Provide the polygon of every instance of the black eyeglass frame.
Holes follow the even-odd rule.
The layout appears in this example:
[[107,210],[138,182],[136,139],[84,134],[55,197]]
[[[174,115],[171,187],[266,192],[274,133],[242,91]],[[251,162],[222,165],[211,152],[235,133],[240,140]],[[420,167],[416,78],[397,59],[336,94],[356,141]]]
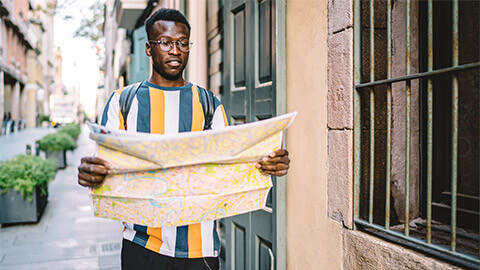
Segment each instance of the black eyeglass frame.
[[181,44],[181,41],[186,39],[189,40],[187,38],[183,38],[178,40],[174,40],[168,39],[167,41],[169,42],[166,44],[170,44],[168,50],[163,49],[161,43],[162,41],[166,41],[164,39],[156,40],[148,40],[148,41],[151,45],[155,44],[159,45],[160,49],[165,52],[168,52],[172,50],[174,45],[175,44],[177,48],[181,51],[185,53],[190,51],[193,44],[193,42],[188,42],[188,50],[182,49],[183,44]]

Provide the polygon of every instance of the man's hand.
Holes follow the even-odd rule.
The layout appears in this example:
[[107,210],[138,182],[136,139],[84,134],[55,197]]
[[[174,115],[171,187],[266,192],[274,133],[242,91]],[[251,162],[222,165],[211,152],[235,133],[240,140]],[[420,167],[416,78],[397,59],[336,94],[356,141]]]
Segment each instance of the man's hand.
[[288,156],[289,154],[287,150],[283,149],[280,149],[273,152],[266,156],[262,157],[261,161],[255,165],[262,173],[271,175],[276,176],[284,176],[288,172],[290,160]]
[[106,175],[112,173],[111,171],[110,164],[105,160],[99,157],[88,156],[81,159],[81,163],[78,168],[78,182],[81,186],[90,187],[94,187],[100,185],[104,180]]

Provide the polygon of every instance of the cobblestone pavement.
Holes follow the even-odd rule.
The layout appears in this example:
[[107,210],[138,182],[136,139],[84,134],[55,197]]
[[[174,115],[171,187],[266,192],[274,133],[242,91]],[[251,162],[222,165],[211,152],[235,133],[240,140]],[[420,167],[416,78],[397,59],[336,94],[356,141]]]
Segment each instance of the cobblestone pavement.
[[[46,208],[40,221],[35,224],[13,225],[5,225],[0,228],[0,270],[42,269],[120,269],[120,263],[121,235],[122,227],[119,222],[93,217],[90,199],[87,189],[77,185],[77,167],[82,156],[91,155],[94,151],[94,143],[88,137],[87,127],[83,127],[83,131],[77,142],[79,147],[73,152],[67,154],[67,168],[58,171],[55,179],[49,184],[49,196]],[[0,144],[1,152],[4,153],[4,149],[15,149],[19,147],[23,150],[17,153],[25,153],[25,140],[35,140],[37,135],[42,136],[51,130],[25,130],[23,134],[12,135],[8,138],[4,137],[0,138]],[[10,153],[9,157],[15,155]],[[4,157],[2,153],[0,160]]]

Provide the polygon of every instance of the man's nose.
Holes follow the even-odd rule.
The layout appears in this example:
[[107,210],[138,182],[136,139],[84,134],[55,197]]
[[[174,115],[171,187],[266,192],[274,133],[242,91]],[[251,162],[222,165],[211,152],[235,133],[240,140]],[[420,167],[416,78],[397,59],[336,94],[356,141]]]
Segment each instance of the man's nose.
[[179,55],[180,53],[179,49],[178,48],[178,44],[177,42],[173,42],[172,44],[172,48],[170,49],[169,54],[175,55]]

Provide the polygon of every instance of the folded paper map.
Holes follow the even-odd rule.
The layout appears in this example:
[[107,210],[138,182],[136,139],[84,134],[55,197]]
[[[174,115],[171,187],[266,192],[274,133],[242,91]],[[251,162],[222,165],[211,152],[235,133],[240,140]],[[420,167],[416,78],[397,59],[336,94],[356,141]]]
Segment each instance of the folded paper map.
[[111,129],[90,123],[90,138],[96,141],[98,146],[98,155],[113,164],[113,174],[107,176],[103,184],[91,191],[93,201],[94,215],[153,227],[179,226],[232,216],[264,208],[268,194],[272,184],[270,176],[263,175],[254,165],[260,158],[281,147],[283,132],[294,120],[296,112],[270,119],[242,125],[213,130],[166,135],[139,133]]

